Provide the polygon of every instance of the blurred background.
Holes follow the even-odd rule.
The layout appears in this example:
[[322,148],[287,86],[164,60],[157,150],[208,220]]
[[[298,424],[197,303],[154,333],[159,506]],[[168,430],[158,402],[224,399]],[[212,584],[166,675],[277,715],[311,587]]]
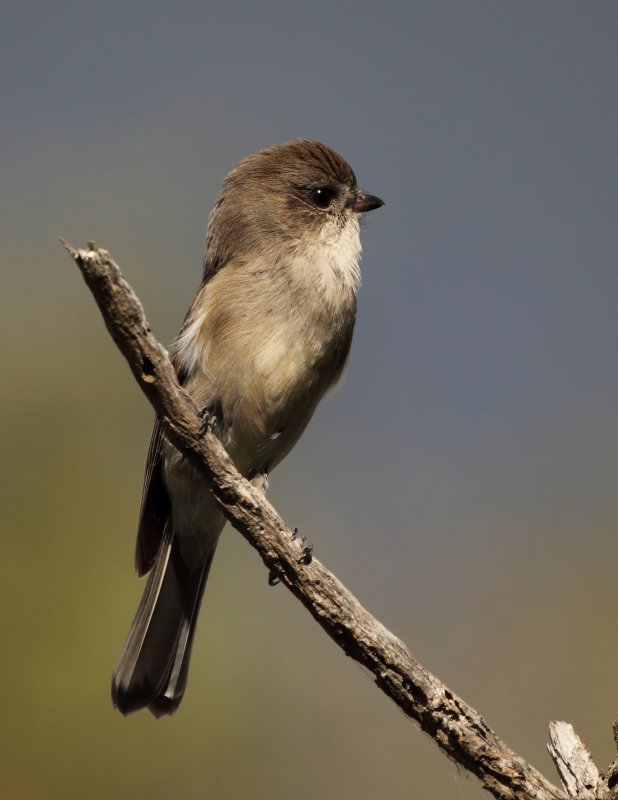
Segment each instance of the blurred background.
[[295,137],[319,138],[349,159],[362,186],[388,203],[365,220],[363,272],[356,337],[344,385],[324,402],[299,445],[272,477],[270,497],[285,519],[313,541],[316,554],[423,663],[479,710],[509,745],[555,780],[545,748],[549,720],[570,720],[603,768],[615,755],[610,723],[618,716],[617,568],[618,382],[618,158],[618,6],[611,2],[310,2],[32,2],[4,3],[0,34],[2,133],[0,340],[3,350],[0,602],[3,649],[2,796],[10,800],[168,798],[482,798],[479,783],[451,764],[326,636],[284,588],[270,588],[259,556],[231,528],[224,534],[206,594],[186,699],[175,717],[157,722],[146,712],[124,719],[110,707],[109,677],[143,587],[133,573],[134,534],[152,414],[106,331],[78,272],[57,241],[59,235],[82,247],[90,238],[111,251],[142,300],[156,335],[169,344],[199,282],[206,219],[225,173],[246,153]]

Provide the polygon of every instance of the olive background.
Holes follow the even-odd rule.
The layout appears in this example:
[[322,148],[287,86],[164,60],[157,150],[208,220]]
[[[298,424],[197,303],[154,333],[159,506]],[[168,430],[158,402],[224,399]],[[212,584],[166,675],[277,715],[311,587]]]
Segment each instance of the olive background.
[[555,779],[545,748],[549,720],[570,720],[603,767],[615,756],[610,724],[618,717],[617,615],[618,297],[618,92],[618,6],[612,2],[320,2],[36,2],[4,3],[0,31],[1,174],[0,213],[0,345],[2,349],[0,628],[2,632],[1,795],[8,800],[182,798],[482,798],[480,784],[450,763],[329,639],[283,587],[269,588],[261,559],[231,528],[225,531],[208,584],[186,698],[176,716],[157,722],[146,712],[124,719],[110,707],[110,674],[142,589],[132,569],[135,527],[152,413],[105,329],[90,295],[57,237],[81,246],[91,239],[111,251],[142,300],[155,334],[170,343],[199,281],[206,219],[224,175],[244,154],[294,137],[319,138],[352,164],[361,186],[387,202],[363,221],[363,280],[352,356],[342,386],[324,401],[297,448],[272,476],[270,498],[285,518],[313,542],[316,554],[421,661],[478,710],[514,749]]

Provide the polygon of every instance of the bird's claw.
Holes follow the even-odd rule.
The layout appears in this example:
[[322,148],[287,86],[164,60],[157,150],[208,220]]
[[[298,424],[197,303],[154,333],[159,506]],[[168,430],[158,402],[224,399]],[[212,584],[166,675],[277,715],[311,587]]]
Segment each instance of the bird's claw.
[[[311,563],[313,556],[313,547],[312,543],[307,541],[305,537],[301,536],[300,538],[300,542],[302,549],[298,562],[302,564],[307,565]],[[299,537],[299,531],[298,527],[293,527],[291,534],[291,541],[296,541]]]
[[313,557],[313,544],[302,538],[302,551],[300,557],[297,562],[308,566],[312,561]]
[[204,435],[208,432],[211,432],[217,429],[219,423],[217,415],[215,414],[210,406],[206,406],[202,408],[200,413],[202,418],[202,422],[199,434]]
[[[299,531],[298,527],[294,527],[291,532],[291,541],[298,541],[302,549],[299,558],[297,559],[297,563],[305,565],[309,565],[313,559],[313,544],[304,537],[299,535]],[[268,582],[269,586],[274,586],[281,582],[280,574],[275,569],[271,569],[268,576]]]

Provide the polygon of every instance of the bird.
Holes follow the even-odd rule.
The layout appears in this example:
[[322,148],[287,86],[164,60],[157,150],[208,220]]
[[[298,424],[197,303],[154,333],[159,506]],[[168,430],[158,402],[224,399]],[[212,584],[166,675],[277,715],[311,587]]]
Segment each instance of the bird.
[[[340,378],[349,353],[355,324],[360,271],[360,215],[384,205],[383,200],[360,189],[350,165],[330,147],[314,140],[300,139],[269,147],[242,159],[224,180],[208,222],[202,279],[170,353],[179,381],[205,415],[241,474],[264,492],[270,472],[282,461],[302,434],[322,397]],[[191,649],[204,588],[225,518],[202,477],[166,438],[160,421],[156,419],[147,455],[134,561],[139,576],[148,575],[146,586],[112,676],[112,703],[124,716],[146,707],[157,719],[175,712],[186,690]]]

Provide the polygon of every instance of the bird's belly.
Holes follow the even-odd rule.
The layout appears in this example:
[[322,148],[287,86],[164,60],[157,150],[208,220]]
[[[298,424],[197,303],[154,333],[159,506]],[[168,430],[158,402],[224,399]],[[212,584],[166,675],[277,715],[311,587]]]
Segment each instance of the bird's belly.
[[[248,477],[270,470],[285,457],[305,428],[322,396],[340,377],[348,352],[354,323],[355,309],[354,293],[343,288],[335,300],[326,298],[319,287],[289,275],[289,268],[286,274],[269,272],[269,292],[257,292],[260,276],[252,273],[250,283],[235,272],[233,288],[223,271],[208,284],[208,301],[180,341],[180,360],[189,372],[185,387],[200,407],[211,407],[220,418],[219,437],[241,473]],[[232,306],[235,310],[234,316],[228,312]]]
[[282,460],[296,442],[312,416],[319,401],[333,381],[332,371],[316,351],[303,342],[291,336],[271,340],[255,350],[240,385],[233,392],[222,398],[223,413],[229,425],[226,446],[239,469],[245,474],[250,475],[269,470]]

